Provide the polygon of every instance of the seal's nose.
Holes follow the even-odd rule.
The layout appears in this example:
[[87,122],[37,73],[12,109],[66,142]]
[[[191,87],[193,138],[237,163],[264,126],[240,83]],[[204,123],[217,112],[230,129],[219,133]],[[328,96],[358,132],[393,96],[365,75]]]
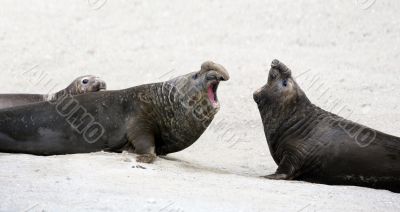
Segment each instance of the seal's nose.
[[219,81],[225,81],[229,80],[229,77],[224,76],[220,75],[222,76],[217,77]]
[[215,71],[211,71],[207,73],[206,78],[208,80],[226,81],[229,80],[229,74],[228,76]]
[[99,82],[99,90],[106,90],[107,88],[107,86],[105,82],[101,80]]
[[201,74],[208,73],[206,72],[211,72],[217,76],[216,80],[223,81],[228,81],[230,78],[229,74],[225,68],[221,65],[213,62],[211,61],[205,61],[201,66],[201,70],[197,73]]

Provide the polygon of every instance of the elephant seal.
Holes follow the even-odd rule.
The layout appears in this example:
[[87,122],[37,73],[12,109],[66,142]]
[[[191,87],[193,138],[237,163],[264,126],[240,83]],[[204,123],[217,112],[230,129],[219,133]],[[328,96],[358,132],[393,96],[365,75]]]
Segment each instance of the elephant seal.
[[333,185],[351,185],[390,190],[394,192],[400,192],[400,138],[392,136],[347,120],[313,105],[293,78],[290,69],[278,60],[274,60],[271,66],[267,84],[254,93],[254,99],[258,106],[260,112],[269,149],[274,160],[278,166],[276,173],[265,177],[269,179],[282,180],[298,180]]
[[164,155],[182,150],[190,146],[199,138],[209,125],[220,107],[217,95],[217,90],[220,82],[229,80],[229,73],[220,65],[209,61],[202,64],[200,71],[194,72],[163,82],[138,86],[122,90],[91,93],[62,99],[53,104],[49,102],[38,103],[12,108],[0,110],[0,152],[17,153],[24,153],[38,155],[51,155],[95,152],[100,150],[115,152],[119,152],[133,148],[139,162],[151,163],[156,159],[156,155]]
[[12,107],[29,104],[37,102],[48,101],[54,101],[61,97],[65,95],[72,95],[72,96],[86,93],[91,92],[95,92],[103,90],[106,90],[106,84],[103,80],[98,77],[91,75],[82,76],[77,78],[66,88],[53,94],[44,94],[46,95],[38,94],[0,94],[0,109]]

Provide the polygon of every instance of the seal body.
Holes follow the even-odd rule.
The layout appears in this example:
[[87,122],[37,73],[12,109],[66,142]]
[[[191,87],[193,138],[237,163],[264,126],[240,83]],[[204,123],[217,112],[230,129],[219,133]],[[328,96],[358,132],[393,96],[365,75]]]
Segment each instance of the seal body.
[[156,155],[164,155],[182,150],[193,144],[202,134],[206,129],[219,109],[219,104],[216,92],[220,81],[228,80],[229,76],[225,69],[220,65],[210,62],[205,62],[200,71],[191,73],[165,82],[143,85],[123,90],[98,92],[60,99],[54,102],[43,102],[19,107],[0,110],[0,151],[12,153],[25,153],[39,155],[47,155],[81,153],[93,152],[102,150],[116,152],[131,148],[139,155],[137,161],[150,163],[154,160]]
[[286,180],[299,180],[334,185],[352,185],[391,190],[395,192],[400,192],[400,138],[392,136],[342,118],[324,110],[312,104],[292,77],[291,70],[277,60],[273,60],[267,84],[254,93],[254,98],[257,103],[262,119],[265,133],[271,154],[278,167],[276,173],[265,177],[269,179]]
[[0,94],[0,109],[12,107],[29,104],[38,102],[47,101],[54,101],[66,95],[77,95],[86,93],[91,92],[97,92],[102,90],[106,90],[106,84],[103,80],[98,77],[91,75],[86,75],[77,78],[66,88],[53,94],[43,94],[45,95],[39,94]]

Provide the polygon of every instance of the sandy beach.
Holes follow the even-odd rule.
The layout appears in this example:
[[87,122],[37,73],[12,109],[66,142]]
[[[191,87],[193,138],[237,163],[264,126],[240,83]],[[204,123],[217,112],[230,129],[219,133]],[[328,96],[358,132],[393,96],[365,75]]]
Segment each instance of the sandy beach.
[[208,0],[185,1],[181,0],[161,1],[114,0],[62,1],[3,0],[0,4],[0,47],[1,93],[46,93],[64,88],[76,77],[87,74],[100,75],[108,84],[108,90],[117,90],[142,84],[162,81],[199,69],[202,62],[212,60],[225,66],[231,76],[231,81],[221,84],[218,92],[221,108],[210,127],[196,143],[183,151],[160,158],[153,164],[136,164],[134,154],[96,153],[45,157],[0,153],[0,211],[144,211],[167,212],[212,211],[400,211],[400,195],[389,191],[347,186],[330,186],[299,182],[270,181],[259,177],[275,172],[277,167],[270,155],[258,110],[251,93],[266,83],[270,62],[277,57],[291,68],[296,79],[313,103],[354,121],[389,134],[400,136],[400,2],[384,0],[326,1],[319,0],[281,1],[252,0],[248,1]]

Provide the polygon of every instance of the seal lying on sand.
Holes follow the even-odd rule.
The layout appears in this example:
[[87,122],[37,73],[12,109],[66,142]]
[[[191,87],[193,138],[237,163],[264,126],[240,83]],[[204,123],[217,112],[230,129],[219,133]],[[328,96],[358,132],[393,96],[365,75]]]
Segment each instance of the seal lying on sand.
[[47,155],[81,153],[86,153],[104,150],[108,151],[119,152],[133,147],[139,162],[152,162],[156,155],[164,155],[182,150],[190,146],[201,136],[213,119],[220,107],[217,96],[217,89],[220,81],[225,81],[229,79],[229,74],[221,65],[210,62],[206,62],[201,65],[201,70],[163,82],[138,86],[123,90],[91,93],[62,99],[55,104],[46,102],[0,110],[0,152],[25,153],[39,155]]
[[47,95],[37,94],[0,94],[0,109],[12,107],[29,104],[37,102],[48,101],[53,101],[58,99],[65,95],[69,94],[73,96],[90,92],[95,92],[103,90],[106,90],[106,83],[98,77],[91,75],[88,75],[79,77],[72,82],[68,87],[56,93]]
[[280,180],[298,180],[335,185],[352,185],[391,190],[395,192],[400,192],[400,138],[392,136],[344,119],[338,116],[323,110],[312,104],[292,77],[291,70],[277,60],[273,60],[267,84],[254,93],[254,99],[257,103],[262,119],[267,140],[272,157],[278,165],[276,173],[265,178]]

